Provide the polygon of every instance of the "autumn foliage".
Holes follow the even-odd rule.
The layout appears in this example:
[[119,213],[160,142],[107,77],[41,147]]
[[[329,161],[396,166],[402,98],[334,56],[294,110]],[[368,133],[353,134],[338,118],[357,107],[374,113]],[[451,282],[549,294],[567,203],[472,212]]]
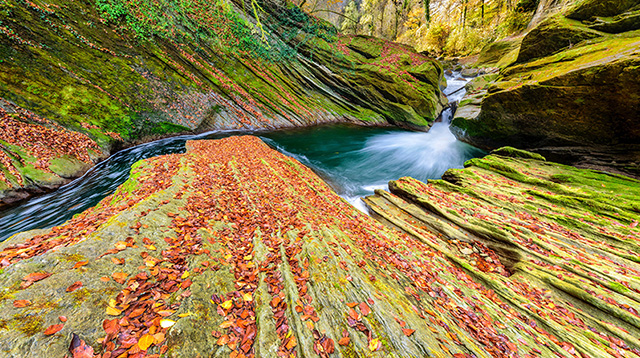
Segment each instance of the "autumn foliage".
[[[50,231],[5,244],[0,254],[7,277],[0,279],[13,297],[1,307],[7,312],[38,312],[46,318],[34,333],[38,339],[33,351],[48,349],[75,357],[178,357],[207,352],[226,357],[331,357],[343,355],[420,357],[426,354],[450,357],[593,357],[631,357],[638,354],[634,336],[636,287],[634,279],[615,281],[629,290],[623,295],[612,294],[601,284],[604,271],[636,272],[633,264],[604,261],[608,254],[599,253],[600,269],[586,251],[575,258],[592,266],[554,261],[553,245],[569,250],[567,243],[554,242],[562,232],[577,242],[579,235],[520,212],[512,217],[500,217],[496,208],[465,193],[447,193],[443,189],[405,178],[395,185],[420,202],[495,226],[510,219],[515,242],[529,258],[518,267],[504,257],[514,248],[497,250],[494,243],[466,238],[454,231],[467,223],[453,221],[446,237],[438,229],[451,225],[387,192],[385,201],[368,201],[376,211],[405,232],[389,228],[349,206],[309,169],[274,150],[255,137],[245,136],[212,141],[188,141],[186,153],[149,159],[137,166],[129,182],[93,209]],[[599,304],[584,295],[579,302],[557,295],[540,281],[560,288],[569,278],[598,276],[582,287],[618,315],[599,326],[582,304]],[[517,183],[486,173],[485,185],[517,187]],[[622,231],[601,227],[611,234],[624,232],[633,243],[638,232],[633,222]],[[504,200],[514,204],[530,199],[493,194],[486,200]],[[57,287],[49,299],[33,293],[43,287]],[[37,267],[40,258],[61,263],[46,270]],[[0,339],[25,340],[19,330]],[[77,309],[92,313],[88,319],[80,319]],[[533,233],[546,243],[525,241]],[[536,280],[522,279],[528,271]]]

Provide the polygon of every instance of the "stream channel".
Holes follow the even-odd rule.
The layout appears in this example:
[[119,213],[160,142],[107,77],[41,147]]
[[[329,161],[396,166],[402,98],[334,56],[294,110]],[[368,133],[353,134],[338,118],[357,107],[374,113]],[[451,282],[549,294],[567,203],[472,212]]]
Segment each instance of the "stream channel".
[[[451,109],[446,109],[442,115],[442,121],[435,123],[428,132],[414,132],[391,128],[379,128],[350,125],[332,125],[265,132],[222,131],[172,137],[143,144],[120,151],[98,164],[78,179],[48,194],[41,195],[0,210],[0,241],[22,231],[47,228],[64,223],[74,215],[94,206],[105,197],[109,195],[128,178],[131,165],[140,160],[159,155],[184,152],[186,140],[203,139],[214,139],[237,135],[250,134],[258,136],[274,148],[310,167],[320,176],[341,196],[358,208],[366,212],[365,206],[359,198],[372,194],[376,188],[387,188],[387,182],[405,176],[410,176],[422,181],[439,178],[448,168],[461,168],[466,160],[486,154],[482,151],[457,140],[449,130],[449,123],[452,116]],[[447,77],[448,86],[445,90],[450,102],[458,102],[465,94],[464,86],[466,82],[456,74]]]

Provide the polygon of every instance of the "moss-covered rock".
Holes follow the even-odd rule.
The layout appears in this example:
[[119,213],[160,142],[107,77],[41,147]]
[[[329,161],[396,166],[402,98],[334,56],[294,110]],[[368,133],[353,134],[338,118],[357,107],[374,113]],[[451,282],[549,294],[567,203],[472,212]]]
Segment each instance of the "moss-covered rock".
[[485,46],[481,51],[475,64],[473,65],[480,67],[499,67],[501,68],[509,65],[515,61],[522,41],[522,37],[517,38],[501,40],[493,42]]
[[[529,32],[522,41],[518,62],[504,68],[494,80],[477,92],[471,92],[461,101],[452,123],[452,130],[462,140],[487,149],[492,149],[507,145],[523,148],[556,148],[554,157],[559,159],[564,147],[592,149],[592,155],[580,155],[587,161],[600,164],[604,161],[595,157],[610,158],[609,163],[627,173],[636,175],[640,168],[634,155],[611,156],[609,151],[637,153],[640,140],[640,124],[637,120],[640,109],[638,80],[640,75],[640,34],[638,30],[616,33],[597,30],[598,20],[579,22],[560,14],[547,20]],[[636,10],[632,9],[625,14],[618,14],[623,18],[631,17]],[[619,165],[617,160],[624,160],[625,164]]]
[[518,53],[517,62],[526,62],[538,58],[546,57],[555,53],[562,49],[576,45],[583,41],[599,37],[602,35],[598,32],[594,31],[574,20],[569,20],[557,15],[544,21],[524,36]]
[[640,5],[640,1],[636,0],[580,0],[567,12],[566,16],[569,18],[579,20],[588,20],[594,17],[611,17],[622,13],[633,7]]
[[[374,213],[395,227],[445,253],[449,259],[493,291],[499,297],[517,310],[518,319],[510,322],[527,322],[560,339],[562,348],[573,347],[568,351],[591,357],[610,357],[620,354],[611,350],[611,338],[624,341],[623,345],[635,353],[639,347],[640,317],[637,309],[640,266],[637,254],[640,235],[638,224],[640,182],[630,178],[596,171],[579,169],[545,161],[535,154],[502,147],[490,156],[468,162],[465,169],[451,169],[440,179],[425,184],[409,177],[388,183],[391,193],[379,190],[365,201]],[[565,356],[566,350],[558,355]]]
[[[421,206],[431,202],[451,219],[447,222],[385,192],[378,211],[398,227],[389,229],[350,206],[309,169],[263,144],[258,138],[248,136],[187,143],[187,152],[148,159],[135,165],[129,181],[95,207],[54,228],[17,234],[0,245],[0,350],[5,357],[65,356],[75,333],[97,354],[178,357],[214,356],[219,357],[330,356],[353,357],[459,357],[466,354],[490,357],[494,351],[509,356],[537,353],[540,357],[573,357],[572,350],[593,357],[609,357],[633,351],[638,346],[632,301],[636,296],[635,267],[622,255],[615,269],[607,259],[636,247],[631,238],[637,235],[630,213],[637,201],[637,182],[623,178],[563,168],[542,161],[493,155],[465,170],[451,172],[459,183],[437,182],[436,200],[457,196],[449,208],[424,193],[420,182],[404,179],[391,186],[416,197]],[[511,229],[495,224],[499,200],[509,201],[508,211]],[[601,200],[595,194],[630,186],[636,187],[615,200]],[[606,242],[593,249],[570,246],[582,240]],[[469,241],[480,233],[496,238],[492,244]],[[529,203],[543,203],[549,197],[543,213],[529,208]],[[583,307],[585,301],[614,316]],[[546,219],[573,225],[566,230]],[[531,178],[520,183],[504,175]],[[537,251],[537,245],[553,252],[548,256]],[[555,257],[572,251],[571,260]],[[583,278],[590,286],[576,285]],[[585,263],[596,259],[602,266]]]

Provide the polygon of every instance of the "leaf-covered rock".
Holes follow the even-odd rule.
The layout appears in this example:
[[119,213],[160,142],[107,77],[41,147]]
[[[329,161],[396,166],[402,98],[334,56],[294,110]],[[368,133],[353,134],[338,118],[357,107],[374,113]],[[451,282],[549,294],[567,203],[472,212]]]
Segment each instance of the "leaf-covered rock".
[[[424,211],[418,206],[382,191],[372,208],[407,233],[383,225],[353,208],[306,167],[268,147],[257,138],[247,136],[211,141],[187,141],[187,152],[148,159],[136,165],[129,181],[95,207],[56,228],[18,234],[0,245],[0,349],[6,357],[62,356],[71,350],[84,354],[92,350],[103,357],[243,357],[424,357],[525,357],[628,356],[637,352],[636,267],[628,250],[635,250],[638,232],[630,213],[637,201],[637,181],[576,171],[576,177],[608,186],[636,185],[627,195],[607,202],[591,196],[583,186],[571,187],[572,181],[541,160],[491,156],[461,173],[478,172],[476,186],[462,186],[467,179],[461,174],[457,185],[442,181],[436,187],[405,178],[390,186],[446,213],[447,221]],[[529,196],[551,201],[541,213],[524,204],[512,212],[496,209],[496,202],[532,201]],[[582,230],[564,228],[554,220],[566,220]],[[526,187],[530,189],[525,198],[509,193]],[[31,304],[16,308],[14,300],[31,300]],[[546,172],[552,170],[554,181],[544,182]],[[72,282],[82,282],[82,286],[68,292]],[[510,172],[502,163],[519,164]],[[592,250],[584,245],[602,242]],[[596,207],[588,212],[573,208]],[[493,194],[496,186],[507,192]],[[531,178],[520,185],[517,178]],[[61,327],[60,315],[68,318]]]

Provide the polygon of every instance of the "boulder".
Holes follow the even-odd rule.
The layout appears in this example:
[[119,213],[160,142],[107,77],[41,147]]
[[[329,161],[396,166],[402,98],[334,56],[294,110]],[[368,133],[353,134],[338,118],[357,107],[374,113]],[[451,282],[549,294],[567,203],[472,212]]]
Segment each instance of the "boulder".
[[640,0],[580,0],[572,8],[567,11],[566,17],[577,20],[588,20],[594,17],[611,17],[622,13],[636,6],[640,5]]
[[592,30],[576,21],[567,20],[559,16],[555,16],[547,19],[533,29],[525,35],[522,41],[516,62],[519,63],[526,62],[538,58],[546,57],[566,48],[570,48],[579,44],[580,42],[602,36],[599,32]]

